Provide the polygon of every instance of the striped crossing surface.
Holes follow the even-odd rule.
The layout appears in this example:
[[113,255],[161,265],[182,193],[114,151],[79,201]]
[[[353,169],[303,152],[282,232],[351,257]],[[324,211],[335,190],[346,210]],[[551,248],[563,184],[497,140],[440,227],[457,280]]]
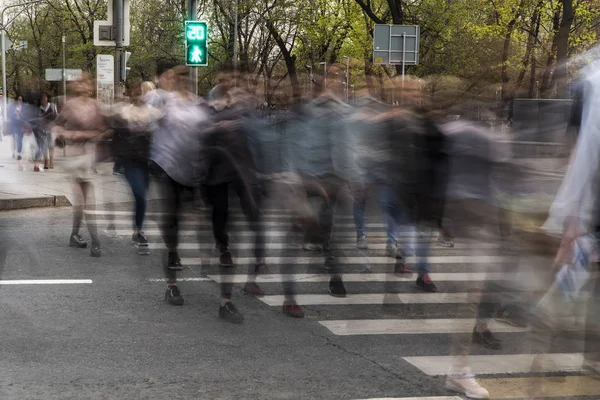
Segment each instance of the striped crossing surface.
[[[346,297],[334,297],[328,294],[329,274],[322,267],[325,259],[318,253],[303,251],[300,235],[291,243],[289,234],[292,221],[284,210],[272,209],[266,213],[266,262],[270,271],[255,280],[267,294],[257,299],[257,304],[273,308],[279,312],[284,302],[283,283],[294,280],[297,293],[296,300],[311,318],[303,323],[311,324],[314,315],[322,331],[334,337],[342,344],[346,341],[366,340],[377,348],[376,342],[389,343],[389,352],[408,367],[430,376],[446,375],[452,368],[455,361],[450,346],[438,346],[439,342],[451,343],[454,335],[470,335],[475,325],[474,315],[466,310],[476,307],[480,298],[478,288],[487,281],[521,280],[521,290],[536,277],[518,272],[505,272],[505,267],[518,262],[519,258],[500,253],[496,244],[483,241],[473,242],[457,240],[453,249],[437,246],[437,233],[426,232],[418,235],[410,231],[400,232],[399,247],[406,251],[411,243],[419,250],[429,248],[430,276],[440,290],[436,293],[419,292],[415,286],[416,274],[397,275],[393,273],[395,260],[385,256],[386,226],[381,217],[372,217],[367,226],[369,250],[358,250],[355,245],[356,235],[352,215],[344,214],[335,217],[332,245],[338,252],[337,263],[342,266],[343,277],[348,293]],[[212,236],[209,213],[187,213],[181,225],[179,251],[185,269],[181,274],[180,281],[190,285],[229,282],[242,286],[248,281],[247,270],[254,265],[254,235],[240,211],[230,213],[230,246],[237,269],[226,275],[218,268],[218,257]],[[474,344],[468,358],[470,367],[494,398],[522,398],[533,378],[547,383],[543,377],[530,377],[535,357],[523,344],[532,332],[529,327],[522,328],[491,320],[488,327],[510,350],[505,354],[501,351],[495,352]],[[574,383],[583,378],[581,346],[576,343],[559,352],[537,355],[546,361],[535,371],[566,376],[572,384],[570,391],[564,388],[556,391],[564,398],[572,395],[600,397],[600,385],[589,385],[585,391]],[[132,213],[128,211],[109,211],[95,210],[87,214],[104,229],[110,222],[114,224],[118,235],[128,238],[131,233]],[[160,212],[150,212],[146,232],[153,254],[164,249],[160,233]],[[416,350],[399,353],[392,340],[406,338],[424,349],[436,349],[437,353]],[[380,397],[387,399],[410,400],[414,399],[455,400],[461,398],[440,392],[438,397]],[[413,255],[405,259],[413,269],[417,260]],[[164,278],[157,276],[151,282],[164,282]],[[546,393],[547,398],[556,396]]]

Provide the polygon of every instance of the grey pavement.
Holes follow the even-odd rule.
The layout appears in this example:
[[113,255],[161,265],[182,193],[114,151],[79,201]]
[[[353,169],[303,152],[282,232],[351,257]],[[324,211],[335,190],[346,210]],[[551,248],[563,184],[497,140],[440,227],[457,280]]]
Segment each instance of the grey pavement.
[[[33,172],[33,163],[25,159],[26,171],[18,171],[16,160],[12,159],[12,137],[5,136],[0,143],[0,210],[36,207],[62,206],[74,203],[69,175],[64,170],[65,157],[63,149],[56,149],[55,169],[42,172]],[[529,213],[542,213],[547,210],[565,172],[567,163],[567,158],[516,158],[515,163],[523,169],[526,178],[518,184],[516,192],[509,194],[511,207],[520,212]],[[132,198],[129,187],[123,177],[112,175],[112,162],[98,165],[98,171],[93,180],[98,204],[130,202]],[[149,200],[159,199],[160,195],[154,185],[150,185]],[[67,148],[67,154],[71,150]]]
[[[69,174],[64,171],[65,157],[73,151],[70,147],[65,150],[57,148],[55,155],[55,169],[39,172],[33,172],[33,164],[30,160],[30,155],[23,156],[25,171],[19,171],[17,161],[12,158],[12,137],[4,136],[0,144],[0,210],[36,207],[61,206],[73,204],[73,196]],[[129,202],[132,198],[128,184],[122,176],[116,176],[112,174],[112,163],[103,163],[98,166],[98,174],[95,174],[93,181],[96,194],[96,202],[100,204]],[[149,193],[149,199],[158,199],[159,195],[153,186]]]
[[[267,295],[263,300],[242,294],[246,265],[253,263],[251,246],[252,236],[242,235],[240,209],[234,206],[231,222],[232,252],[237,265],[231,276],[243,278],[235,285],[233,300],[245,317],[244,325],[228,325],[217,318],[219,287],[212,277],[218,275],[207,212],[188,203],[184,227],[197,232],[181,236],[181,258],[212,258],[211,264],[187,265],[179,275],[180,287],[186,302],[182,307],[168,306],[162,300],[166,284],[160,281],[165,254],[155,246],[147,257],[138,255],[129,240],[131,203],[122,203],[87,216],[98,221],[101,232],[111,219],[126,233],[117,238],[102,236],[102,258],[91,258],[88,250],[67,247],[71,224],[71,209],[63,208],[6,211],[0,214],[0,264],[3,268],[0,283],[0,333],[3,339],[0,348],[0,398],[5,399],[285,399],[333,399],[432,398],[424,396],[450,396],[442,400],[460,400],[444,388],[444,376],[427,374],[408,361],[407,356],[434,360],[451,355],[451,334],[431,331],[427,324],[420,326],[427,331],[420,334],[385,333],[340,335],[324,326],[323,322],[372,320],[367,326],[376,328],[381,321],[403,320],[405,324],[427,320],[465,318],[472,315],[472,305],[444,301],[386,304],[381,303],[336,305],[327,293],[327,274],[320,268],[312,269],[308,260],[320,257],[296,247],[289,251],[269,250],[268,257],[291,256],[299,261],[269,265],[271,272],[261,284]],[[408,298],[478,292],[481,281],[436,280],[440,294],[422,294],[414,286],[415,275],[387,282],[377,280],[378,273],[389,277],[393,262],[369,264],[377,257],[381,258],[385,243],[385,231],[375,203],[368,213],[370,249],[367,253],[352,248],[354,231],[348,204],[343,204],[335,223],[334,246],[347,261],[343,266],[349,298],[390,293]],[[279,306],[269,306],[269,298],[282,294],[282,286],[275,277],[293,272],[314,278],[297,280],[297,293],[303,296],[323,296],[323,301],[305,306],[306,318],[297,321],[283,315]],[[440,260],[431,264],[431,275],[502,271],[497,263],[470,264],[451,257],[490,253],[486,249],[471,253],[459,238],[454,250],[434,246],[431,254]],[[484,358],[486,368],[513,368],[493,357],[520,356],[529,352],[526,332],[510,329],[494,334],[504,342],[500,353],[474,345],[472,355]],[[528,374],[501,371],[493,374],[477,374],[496,399],[518,399],[527,387]],[[554,399],[591,399],[600,397],[600,390],[590,377],[587,386],[563,389]],[[581,352],[581,340],[558,337],[551,352],[561,355]],[[150,201],[147,231],[156,226],[160,208],[158,202]],[[268,220],[281,223],[289,220],[284,212],[270,211]],[[559,372],[564,379],[587,379],[577,370]],[[89,283],[51,284],[52,279],[89,280]],[[282,236],[269,236],[269,246],[288,244]],[[538,274],[548,272],[548,260],[540,260]],[[152,245],[160,245],[160,234],[148,235]],[[204,246],[201,251],[186,246],[196,243]],[[524,256],[525,267],[532,265],[530,259]]]

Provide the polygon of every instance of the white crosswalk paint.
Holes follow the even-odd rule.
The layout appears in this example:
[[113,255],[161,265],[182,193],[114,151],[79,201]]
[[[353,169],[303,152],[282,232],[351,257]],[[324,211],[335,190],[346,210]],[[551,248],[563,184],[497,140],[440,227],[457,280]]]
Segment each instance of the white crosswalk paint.
[[[477,249],[497,249],[499,245],[491,243],[475,243],[471,244],[463,243],[456,243],[454,248],[447,248],[435,246],[435,242],[431,240],[417,240],[415,248],[424,248],[429,247],[433,250],[453,251]],[[181,243],[177,246],[179,250],[211,250],[215,248],[213,243]],[[303,247],[299,244],[279,243],[266,243],[263,247],[270,250],[289,250],[300,249]],[[229,246],[232,251],[239,250],[250,250],[254,249],[254,243],[233,243]],[[355,243],[336,243],[334,247],[344,250],[357,250]],[[385,250],[387,245],[386,243],[369,243],[369,250]],[[166,249],[165,243],[149,243],[150,249]],[[405,241],[399,242],[404,243]]]
[[[102,210],[85,210],[84,213],[92,215],[109,215],[128,216],[132,216],[135,214],[133,211],[115,210],[108,210],[104,209]],[[275,208],[262,209],[265,213],[287,214],[287,211],[285,209]],[[156,212],[148,211],[145,215],[165,215],[165,212]],[[197,209],[200,211],[211,211],[211,209],[204,207],[202,207]],[[195,213],[190,212],[186,212],[181,215],[195,215]],[[239,211],[231,211],[234,213],[242,213]]]
[[[334,334],[339,336],[362,335],[418,334],[440,334],[463,333],[471,333],[476,321],[475,319],[372,319],[368,320],[343,320],[319,321],[319,323],[328,329]],[[516,327],[504,324],[492,320],[488,322],[489,329],[495,333],[512,333],[525,332],[529,329]]]
[[[474,374],[518,374],[531,372],[531,366],[536,355],[532,354],[500,354],[496,355],[473,355],[469,356],[469,366]],[[576,372],[581,371],[581,367],[583,360],[583,355],[579,353],[553,353],[537,355],[546,361],[540,363],[540,372]],[[456,358],[452,356],[423,356],[419,357],[403,357],[403,359],[422,371],[426,374],[432,376],[446,375],[450,370]]]
[[[329,278],[329,274],[273,274],[259,275],[256,279],[257,283],[278,283],[293,280],[300,283],[328,282]],[[472,273],[431,273],[430,276],[432,280],[436,282],[451,281],[472,281],[497,280],[506,279],[506,274],[498,273]],[[391,273],[348,273],[342,275],[345,282],[379,282],[394,281],[400,282],[408,280],[413,280],[414,276],[401,277]],[[209,278],[219,283],[224,282],[241,284],[247,282],[247,276],[242,274],[228,275],[217,275],[208,275]]]
[[[192,278],[178,278],[177,281],[180,282],[213,282],[214,280],[210,278],[204,277],[196,277]],[[153,278],[148,280],[150,281],[148,282],[165,282],[168,280],[165,278]]]
[[[135,213],[131,211],[109,210],[85,210],[85,214],[91,215],[114,216],[128,216],[133,217]],[[274,217],[278,218],[280,217],[285,218],[290,217],[289,211],[280,209],[264,209],[263,211],[266,217]],[[347,214],[335,214],[335,219],[348,219],[352,220],[354,216]],[[245,215],[239,211],[230,211],[229,215],[233,217],[238,217],[245,218]],[[146,216],[162,216],[166,214],[163,212],[150,212],[146,212]],[[185,217],[197,217],[199,213],[187,212],[180,214]],[[210,210],[206,209],[200,209],[201,212],[209,215]]]
[[[375,293],[371,294],[350,294],[345,297],[333,297],[328,294],[300,294],[296,295],[296,300],[299,305],[311,306],[314,305],[380,305],[384,303],[389,304],[463,304],[472,302],[474,297],[472,293],[408,293],[392,294]],[[258,299],[270,306],[282,306],[285,299],[284,295],[268,295]]]
[[[479,256],[431,256],[427,258],[429,264],[478,264],[501,263],[514,260],[514,257],[500,256],[488,256],[483,255]],[[265,262],[269,265],[321,265],[325,262],[321,255],[315,254],[314,256],[298,257],[266,257]],[[335,260],[341,265],[356,264],[390,264],[395,261],[389,257],[365,257],[339,257]],[[235,257],[234,262],[236,266],[247,265],[253,265],[257,260],[253,257]],[[191,266],[198,265],[202,265],[203,258],[192,257],[190,258],[181,258],[181,264]],[[218,258],[214,257],[204,259],[212,264],[218,264]],[[413,263],[417,260],[413,257],[406,257],[406,263]]]
[[[102,225],[103,224],[107,225],[111,223],[118,227],[125,225],[125,226],[132,226],[132,220],[117,220],[111,221],[104,219],[90,219],[89,221]],[[212,222],[208,220],[183,220],[178,223],[182,226],[190,227],[193,226],[211,226]],[[292,222],[283,221],[264,221],[263,225],[266,227],[290,227]],[[368,233],[375,228],[379,229],[387,227],[387,224],[381,223],[369,223],[366,228]],[[355,228],[355,223],[334,222],[334,228]],[[228,225],[233,226],[249,227],[248,221],[237,221],[228,221]],[[159,221],[148,220],[144,225],[149,228],[159,228]]]
[[31,279],[27,280],[0,280],[0,285],[54,285],[77,284],[92,284],[92,280],[88,279]]
[[[274,237],[283,238],[290,232],[287,230],[268,230],[264,233],[266,237]],[[351,231],[333,231],[333,237],[356,237],[356,233]],[[159,229],[144,229],[144,235],[149,237],[156,236],[161,236],[161,233]],[[246,231],[235,231],[230,233],[232,237],[239,236],[255,236],[252,231],[244,230]],[[200,232],[197,230],[179,230],[179,236],[196,236]],[[385,230],[380,230],[376,231],[374,230],[370,232],[370,237],[376,237],[385,236]],[[115,232],[119,235],[127,236],[132,234],[132,229],[125,230],[121,229],[116,229]],[[408,232],[400,232],[397,236],[408,238],[412,237],[412,234]],[[203,230],[207,232],[209,230]]]
[[359,399],[362,400],[462,400],[462,398],[461,397],[453,396],[428,396],[424,397],[406,397],[402,398],[396,397],[377,398],[363,399]]

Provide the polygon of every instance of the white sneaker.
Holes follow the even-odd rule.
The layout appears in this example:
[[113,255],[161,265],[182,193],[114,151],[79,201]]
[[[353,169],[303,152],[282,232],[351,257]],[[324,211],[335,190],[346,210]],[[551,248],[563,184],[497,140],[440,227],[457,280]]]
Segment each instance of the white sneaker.
[[472,374],[468,373],[465,374],[452,376],[448,376],[446,382],[446,388],[449,390],[461,393],[469,398],[476,399],[489,399],[489,393],[486,389],[479,385]]

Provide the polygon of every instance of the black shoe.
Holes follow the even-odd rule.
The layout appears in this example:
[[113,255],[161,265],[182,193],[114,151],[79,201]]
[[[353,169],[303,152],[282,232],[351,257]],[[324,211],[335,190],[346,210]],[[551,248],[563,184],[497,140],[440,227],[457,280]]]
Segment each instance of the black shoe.
[[134,233],[132,236],[132,243],[136,245],[137,246],[148,246],[148,241],[146,237],[144,236],[142,232],[137,232],[139,233]]
[[497,311],[495,318],[497,321],[501,322],[517,327],[526,328],[528,325],[528,321],[516,307],[512,306],[508,306],[502,308]]
[[476,328],[475,328],[472,335],[473,343],[482,344],[485,348],[495,350],[501,350],[501,341],[497,339],[492,335],[491,331],[487,330],[487,329],[482,332],[478,332]]
[[90,255],[93,257],[100,257],[101,255],[101,249],[100,244],[95,244],[93,243],[91,247]]
[[412,275],[412,271],[410,270],[406,264],[403,259],[397,259],[394,268],[394,273],[398,275],[400,275],[406,278],[408,278]]
[[418,288],[423,291],[434,293],[432,292],[437,292],[437,288],[433,282],[431,280],[428,275],[422,275],[417,278],[416,283],[417,288]]
[[149,248],[148,240],[147,239],[143,234],[142,232],[138,232],[137,234],[133,234],[132,239],[132,243],[136,246],[138,250],[138,254],[146,255],[150,253]]
[[225,267],[232,267],[234,266],[231,254],[226,247],[222,247],[221,250],[221,254],[219,258],[219,265]]
[[72,234],[70,238],[70,241],[69,246],[74,247],[81,248],[85,248],[87,247],[87,243],[80,234]]
[[243,289],[246,294],[248,294],[252,295],[256,297],[262,297],[265,295],[263,291],[256,283],[257,282],[247,282],[244,287]]
[[243,323],[244,319],[243,315],[239,312],[232,302],[227,302],[224,306],[220,306],[219,311],[219,318],[232,323],[238,323],[236,324]]
[[339,277],[331,277],[329,283],[329,294],[334,297],[346,297],[346,290],[343,283],[342,279]]
[[289,302],[285,301],[283,305],[282,310],[284,314],[293,318],[304,318],[305,315],[303,309],[298,305],[294,302]]
[[180,258],[179,257],[177,253],[169,253],[168,255],[167,268],[171,270],[174,270],[179,271],[183,269]]
[[260,261],[262,262],[257,262],[255,265],[255,274],[257,275],[261,274],[262,275],[271,273],[268,267],[264,261]]
[[184,300],[180,293],[180,292],[177,286],[168,286],[167,291],[166,290],[164,301],[169,304],[178,306],[184,304]]

